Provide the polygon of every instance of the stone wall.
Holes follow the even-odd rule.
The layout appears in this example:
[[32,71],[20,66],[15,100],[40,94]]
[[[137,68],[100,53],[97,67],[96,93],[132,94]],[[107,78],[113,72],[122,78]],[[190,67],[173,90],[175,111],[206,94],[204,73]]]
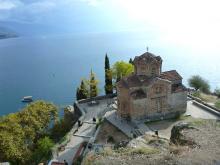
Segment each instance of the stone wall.
[[183,110],[185,109],[186,111],[187,101],[187,93],[185,90],[184,92],[172,93],[169,99],[169,103],[172,109],[183,108]]
[[150,76],[155,75],[159,76],[161,71],[161,64],[158,62],[148,62],[148,63],[147,65],[145,61],[141,62],[140,60],[140,62],[135,64],[135,74],[140,75],[145,75]]
[[147,102],[147,98],[143,98],[145,99],[132,100],[132,104],[131,117],[133,119],[140,119],[145,118],[145,117],[147,114],[148,111],[147,104],[148,106]]
[[75,101],[75,103],[80,103],[78,104],[85,103],[93,101],[103,100],[104,99],[116,97],[118,95],[115,93],[113,94],[111,94],[99,96],[86,99],[82,99],[82,100]]
[[129,90],[126,88],[117,88],[118,94],[117,98],[118,100],[118,112],[117,110],[118,115],[126,118],[130,118],[130,101]]

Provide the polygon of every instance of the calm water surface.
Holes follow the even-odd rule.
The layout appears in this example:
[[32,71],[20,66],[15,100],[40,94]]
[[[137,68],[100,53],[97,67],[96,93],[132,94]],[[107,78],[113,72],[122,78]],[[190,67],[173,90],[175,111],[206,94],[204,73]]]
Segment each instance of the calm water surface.
[[2,40],[0,40],[0,115],[5,115],[9,113],[18,111],[26,105],[21,102],[22,97],[28,95],[32,95],[34,100],[41,99],[52,102],[61,107],[72,104],[75,98],[75,94],[76,88],[83,77],[88,77],[91,69],[95,72],[99,80],[100,94],[104,93],[103,87],[104,85],[104,56],[107,51],[111,64],[118,60],[124,60],[128,61],[130,57],[144,53],[146,46],[150,46],[150,51],[155,54],[160,55],[163,59],[163,70],[167,70],[176,69],[183,76],[185,84],[188,77],[194,74],[199,74],[207,78],[214,89],[220,82],[220,75],[215,74],[220,72],[217,60],[208,58],[206,59],[196,59],[192,58],[192,53],[178,47],[173,48],[172,45],[169,47],[159,44],[155,41],[152,41],[151,37],[143,34],[110,33],[106,34],[90,34],[65,36],[35,37],[24,37]]

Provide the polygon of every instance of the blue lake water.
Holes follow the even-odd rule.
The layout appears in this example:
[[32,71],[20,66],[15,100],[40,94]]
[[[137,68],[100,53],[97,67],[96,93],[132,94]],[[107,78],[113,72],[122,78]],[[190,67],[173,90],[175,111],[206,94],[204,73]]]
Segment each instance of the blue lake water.
[[193,53],[180,47],[166,46],[152,40],[152,36],[144,34],[136,33],[127,34],[127,33],[101,33],[99,34],[82,34],[66,36],[49,36],[13,38],[4,40],[0,40],[0,115],[5,115],[9,113],[15,112],[21,109],[26,105],[20,102],[23,96],[32,95],[34,100],[41,99],[52,102],[61,107],[72,104],[75,98],[75,94],[76,88],[83,77],[88,77],[91,69],[95,72],[99,80],[100,93],[103,94],[104,78],[104,56],[107,51],[111,64],[118,60],[123,60],[128,61],[130,57],[134,58],[134,56],[139,55],[145,52],[146,46],[150,46],[150,52],[159,55],[163,58],[163,71],[168,70],[175,69],[183,76],[185,85],[187,80],[191,75],[198,74],[208,79],[213,89],[220,83],[220,68],[218,68],[218,60],[211,58],[192,58]]

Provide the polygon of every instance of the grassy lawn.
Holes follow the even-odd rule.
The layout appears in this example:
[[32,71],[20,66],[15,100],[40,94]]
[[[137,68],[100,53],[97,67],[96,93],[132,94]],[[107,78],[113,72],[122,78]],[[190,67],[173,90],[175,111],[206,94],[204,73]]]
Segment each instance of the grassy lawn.
[[198,97],[199,98],[203,101],[209,103],[210,103],[215,106],[215,107],[220,109],[220,99],[216,96],[211,95],[200,92],[195,92],[193,95],[194,97]]
[[192,95],[199,98],[203,101],[210,103],[214,103],[218,100],[216,96],[211,95],[200,92],[196,92]]
[[215,103],[215,107],[219,109],[220,109],[220,100],[219,100]]

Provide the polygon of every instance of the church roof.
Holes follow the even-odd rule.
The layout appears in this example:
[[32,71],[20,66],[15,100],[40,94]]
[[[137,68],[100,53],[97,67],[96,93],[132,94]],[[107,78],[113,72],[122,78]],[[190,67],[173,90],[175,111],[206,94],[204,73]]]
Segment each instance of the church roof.
[[182,78],[177,72],[176,70],[172,70],[170,71],[160,73],[162,74],[158,77],[150,77],[143,75],[139,75],[133,74],[127,77],[122,78],[117,84],[120,86],[126,87],[126,88],[142,86],[147,86],[153,82],[156,78],[163,79],[173,82],[179,80],[183,79]]
[[163,59],[159,56],[157,56],[149,52],[145,52],[145,53],[139,56],[136,56],[134,59],[134,63],[138,62],[139,61],[146,61],[144,60],[149,61],[154,61],[154,60],[158,62],[161,62],[162,60]]
[[170,80],[168,81],[173,81],[182,80],[182,78],[179,73],[175,70],[169,70],[171,71],[162,72],[160,76],[160,78]]

